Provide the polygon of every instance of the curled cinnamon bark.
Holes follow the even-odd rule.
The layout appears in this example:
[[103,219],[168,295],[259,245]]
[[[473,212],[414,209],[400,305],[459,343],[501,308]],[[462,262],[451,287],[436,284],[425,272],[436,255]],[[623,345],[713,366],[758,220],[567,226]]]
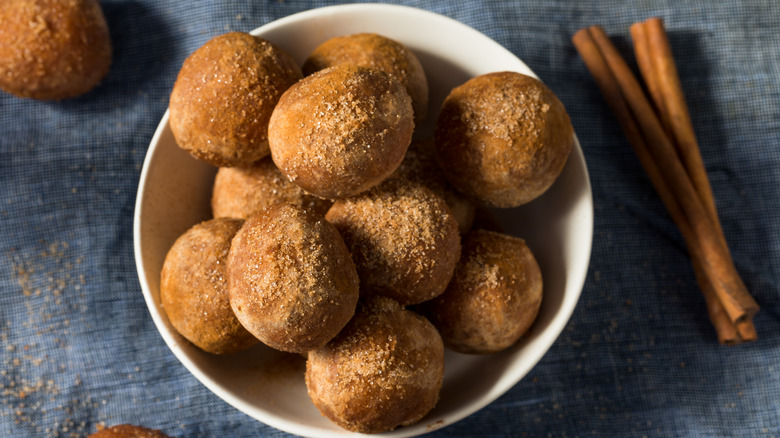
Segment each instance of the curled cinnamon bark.
[[[719,341],[724,344],[735,343],[756,338],[751,318],[758,311],[758,307],[736,271],[727,248],[717,217],[706,198],[706,192],[712,198],[709,182],[699,191],[700,186],[689,173],[688,166],[696,172],[704,169],[702,164],[699,169],[694,157],[683,164],[675,147],[676,142],[670,138],[674,129],[673,117],[684,117],[679,110],[681,91],[678,78],[676,90],[672,78],[654,82],[647,87],[665,104],[654,109],[648,101],[638,82],[603,30],[596,25],[576,33],[572,40],[626,134],[642,165],[684,237],[690,253],[700,286],[707,302],[708,313],[718,332]],[[637,45],[641,57],[640,68],[655,78],[657,70],[669,71],[670,51],[658,51],[644,36],[655,31],[643,28],[633,33],[641,38]],[[668,121],[668,131],[663,126],[659,116]],[[672,110],[666,110],[667,102],[676,108]],[[667,97],[667,93],[676,93],[680,94]]]

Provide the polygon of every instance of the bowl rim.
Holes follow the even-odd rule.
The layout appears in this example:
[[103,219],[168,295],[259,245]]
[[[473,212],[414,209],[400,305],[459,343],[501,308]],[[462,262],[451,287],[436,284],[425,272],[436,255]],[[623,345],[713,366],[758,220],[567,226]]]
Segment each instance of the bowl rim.
[[[157,330],[173,354],[197,380],[225,402],[251,417],[279,430],[304,436],[344,436],[348,431],[333,432],[299,423],[294,423],[265,412],[233,395],[224,387],[210,377],[187,357],[172,333],[160,328],[165,326],[164,316],[154,301],[149,285],[147,272],[144,266],[143,257],[141,221],[143,216],[143,199],[151,166],[160,144],[160,138],[168,128],[169,114],[167,108],[151,139],[140,174],[133,221],[134,256],[139,280],[146,304]],[[544,351],[525,366],[508,369],[502,377],[502,385],[496,385],[480,398],[467,403],[447,415],[447,420],[441,427],[450,425],[484,408],[513,387],[544,357],[560,335],[573,314],[585,283],[592,250],[594,209],[591,183],[581,146],[575,133],[574,143],[568,165],[579,163],[585,179],[585,202],[588,207],[582,224],[587,230],[587,241],[582,242],[588,255],[580,269],[568,281],[577,292],[564,294],[562,308],[553,318],[545,332],[543,341]],[[426,20],[438,20],[449,26],[454,26],[482,44],[488,44],[517,60],[526,69],[517,69],[522,73],[538,78],[517,56],[491,38],[464,23],[438,13],[409,6],[377,3],[360,3],[328,6],[306,10],[274,20],[249,32],[254,35],[270,32],[296,22],[329,14],[354,13],[359,12],[380,13],[384,10],[396,13],[408,13],[424,16]],[[421,423],[381,434],[383,436],[415,436],[437,430],[438,426],[426,426]]]

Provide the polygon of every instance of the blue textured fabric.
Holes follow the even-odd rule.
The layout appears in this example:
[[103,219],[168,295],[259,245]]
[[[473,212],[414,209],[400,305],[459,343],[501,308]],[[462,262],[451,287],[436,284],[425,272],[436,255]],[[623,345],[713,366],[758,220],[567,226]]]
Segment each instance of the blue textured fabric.
[[[490,36],[526,62],[559,96],[568,109],[585,154],[592,182],[595,205],[595,231],[590,269],[579,305],[560,338],[527,377],[485,409],[430,436],[712,436],[766,437],[780,434],[780,173],[780,4],[774,0],[729,2],[679,0],[613,1],[481,1],[443,2],[420,0],[399,2],[450,16]],[[179,0],[103,0],[115,50],[111,72],[98,88],[80,98],[59,102],[39,102],[0,94],[0,437],[85,436],[102,424],[134,423],[160,429],[175,437],[286,436],[229,406],[201,385],[173,356],[154,327],[141,294],[133,258],[132,217],[140,170],[150,139],[167,106],[170,91],[183,59],[208,39],[227,30],[248,31],[277,18],[334,2],[220,0],[195,2]],[[723,224],[738,269],[762,309],[755,321],[761,340],[732,348],[718,345],[693,276],[685,246],[569,39],[576,30],[600,23],[631,60],[629,24],[652,16],[665,19]]]

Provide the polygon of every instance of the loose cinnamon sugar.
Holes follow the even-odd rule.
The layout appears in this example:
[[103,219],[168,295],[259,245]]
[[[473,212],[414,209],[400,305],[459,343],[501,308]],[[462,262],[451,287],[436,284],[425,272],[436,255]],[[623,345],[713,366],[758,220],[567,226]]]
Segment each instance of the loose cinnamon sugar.
[[[19,290],[14,291],[27,309],[27,319],[16,325],[10,321],[3,322],[4,326],[0,333],[3,360],[0,364],[0,420],[12,423],[38,436],[85,436],[89,431],[89,423],[74,420],[81,409],[94,409],[96,401],[89,397],[64,399],[63,386],[76,387],[82,384],[80,375],[71,381],[63,382],[63,372],[68,369],[69,363],[52,356],[51,351],[67,348],[72,326],[71,318],[87,310],[78,304],[85,292],[86,277],[75,274],[83,262],[83,257],[74,253],[70,245],[66,241],[47,242],[41,240],[35,248],[17,249],[7,254]],[[11,330],[33,333],[38,341],[22,345],[15,343],[7,334]],[[53,417],[58,420],[52,423],[49,419]],[[59,403],[55,408],[50,407],[55,402]]]

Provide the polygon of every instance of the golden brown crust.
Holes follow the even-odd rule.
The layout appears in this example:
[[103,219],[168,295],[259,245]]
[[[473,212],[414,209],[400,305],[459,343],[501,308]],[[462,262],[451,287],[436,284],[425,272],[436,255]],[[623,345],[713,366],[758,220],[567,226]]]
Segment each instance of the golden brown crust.
[[394,299],[405,305],[420,303],[441,294],[450,280],[460,253],[460,239],[457,222],[442,198],[422,185],[401,179],[391,179],[360,195],[336,202],[326,215],[327,220],[336,226],[353,255],[361,282],[361,293],[383,295]]
[[400,163],[411,140],[414,124],[410,98],[399,82],[382,71],[344,64],[323,70],[304,78],[284,93],[272,115],[269,126],[269,141],[274,162],[289,179],[310,193],[332,199],[352,196],[373,187],[392,173]]
[[399,80],[404,86],[411,97],[416,120],[424,120],[427,114],[428,102],[428,85],[425,73],[416,55],[404,45],[392,39],[373,33],[360,33],[350,35],[334,37],[319,45],[309,56],[302,67],[304,75],[308,75],[320,70],[340,64],[352,64],[384,71]]
[[215,354],[225,354],[243,350],[255,344],[259,341],[245,330],[233,313],[228,298],[226,270],[226,262],[232,239],[244,221],[238,219],[218,218],[195,225],[178,238],[167,254],[161,273],[160,296],[162,305],[172,326],[184,337],[203,350]]
[[56,100],[70,98],[86,93],[95,87],[108,73],[112,57],[112,47],[107,24],[98,0],[3,0],[0,11],[0,88],[17,96],[46,100]]
[[530,327],[536,318],[542,301],[543,283],[540,269],[532,253],[523,240],[516,237],[485,230],[474,230],[464,240],[463,253],[452,280],[444,294],[422,305],[423,311],[439,331],[446,346],[455,351],[472,354],[483,354],[497,352],[514,344]]
[[310,398],[323,415],[345,429],[363,433],[378,433],[413,424],[423,418],[437,403],[443,379],[444,365],[444,352],[440,336],[432,325],[424,318],[403,308],[393,300],[382,297],[369,297],[362,300],[354,317],[339,335],[322,348],[309,353],[306,372],[306,384]]
[[307,193],[297,185],[289,181],[277,168],[270,157],[266,157],[251,167],[221,167],[216,174],[213,187],[211,203],[213,215],[217,217],[231,217],[245,219],[254,213],[277,203],[288,203],[301,206],[321,215],[325,214],[333,202]]
[[531,201],[548,189],[560,174],[570,153],[573,142],[573,128],[566,110],[551,90],[538,80],[515,72],[497,72],[478,76],[453,89],[444,102],[436,125],[435,142],[441,164],[449,180],[462,192],[494,207],[514,207]]
[[270,116],[282,93],[302,76],[299,68],[293,59],[285,52],[264,39],[240,32],[231,32],[213,38],[195,51],[184,62],[171,93],[169,123],[178,145],[195,156],[215,166],[233,166],[250,165],[269,154],[267,126]]
[[464,234],[470,230],[474,217],[476,206],[471,200],[457,191],[448,181],[435,156],[435,150],[433,139],[413,140],[408,149],[403,161],[391,177],[407,179],[426,186],[444,199],[457,221],[460,232]]
[[354,314],[359,292],[358,277],[350,254],[336,228],[321,217],[300,207],[289,204],[276,204],[250,217],[233,240],[227,262],[230,303],[237,317],[248,330],[270,347],[284,351],[300,353],[320,347],[335,336]]
[[160,431],[139,426],[127,424],[123,424],[102,429],[88,436],[88,438],[169,438],[168,436]]

